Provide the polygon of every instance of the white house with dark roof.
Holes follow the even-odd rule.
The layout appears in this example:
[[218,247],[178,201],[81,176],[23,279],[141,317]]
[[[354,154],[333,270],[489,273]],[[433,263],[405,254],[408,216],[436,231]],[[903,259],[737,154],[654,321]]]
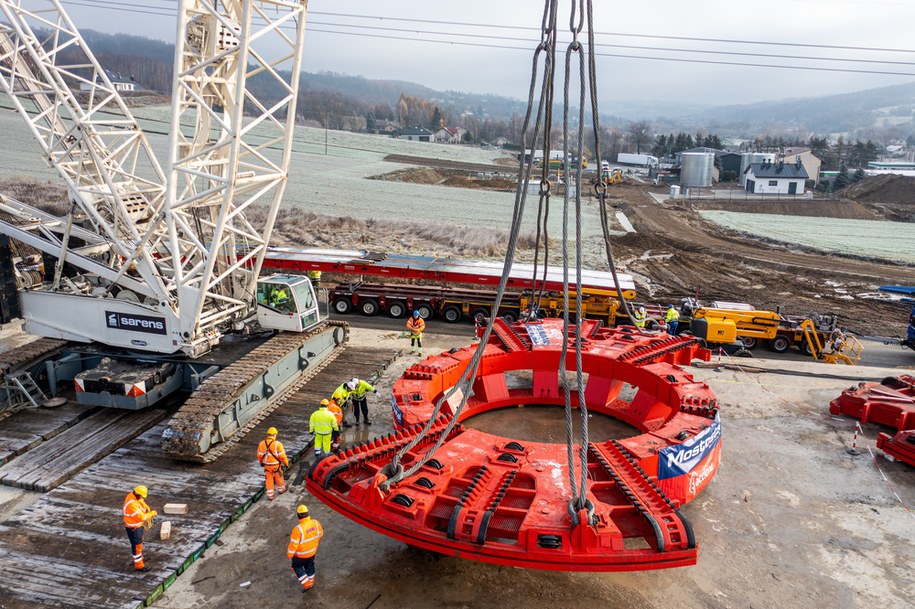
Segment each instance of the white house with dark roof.
[[410,141],[429,142],[434,141],[434,135],[432,131],[422,127],[409,127],[402,130],[398,139]]
[[745,169],[746,179],[746,190],[755,194],[805,194],[805,183],[808,178],[808,174],[802,163],[798,161],[791,163],[778,162],[774,163],[768,161],[763,163],[752,163]]
[[[133,76],[127,76],[107,70],[106,74],[114,89],[119,92],[133,92],[143,89],[142,85],[135,80]],[[88,83],[80,83],[80,91],[87,91],[92,90],[92,85]],[[102,82],[101,77],[97,75],[97,84]]]

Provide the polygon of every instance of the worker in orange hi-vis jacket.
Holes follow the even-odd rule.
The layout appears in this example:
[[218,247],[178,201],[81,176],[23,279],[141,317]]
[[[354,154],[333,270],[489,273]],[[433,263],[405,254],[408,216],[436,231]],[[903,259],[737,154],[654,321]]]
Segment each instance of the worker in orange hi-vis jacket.
[[148,495],[148,490],[146,486],[140,485],[127,494],[123,504],[122,512],[127,533],[131,546],[133,564],[136,571],[148,571],[149,567],[145,566],[143,554],[143,542],[144,530],[148,522],[151,526],[152,519],[157,515],[157,511],[153,510],[146,504],[145,500]]
[[295,511],[298,518],[298,523],[292,531],[287,550],[287,556],[291,561],[292,570],[302,586],[303,593],[314,586],[315,578],[315,558],[319,543],[324,533],[322,525],[315,519],[310,518],[308,508],[304,505],[299,505]]
[[339,428],[342,427],[344,416],[342,408],[333,400],[328,400],[324,399],[321,403],[322,406],[326,405],[328,409],[336,418],[338,429],[333,431],[332,430],[331,445],[331,449],[335,451],[340,447],[340,438],[341,432]]
[[275,497],[274,490],[281,495],[286,489],[283,473],[283,467],[288,467],[289,463],[283,444],[276,439],[278,432],[275,427],[269,427],[266,439],[261,441],[257,450],[257,457],[265,472],[266,492],[267,498],[272,501]]
[[410,333],[411,343],[411,354],[415,354],[422,355],[422,334],[425,329],[425,321],[421,316],[419,310],[414,310],[411,317],[407,320],[406,325],[407,328]]

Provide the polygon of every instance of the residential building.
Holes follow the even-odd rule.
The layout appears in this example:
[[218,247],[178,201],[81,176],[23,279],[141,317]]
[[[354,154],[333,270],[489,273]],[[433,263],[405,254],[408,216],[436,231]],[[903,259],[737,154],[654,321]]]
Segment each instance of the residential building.
[[809,148],[803,147],[795,147],[791,148],[787,148],[780,154],[778,159],[786,163],[796,163],[798,156],[809,177],[814,180],[814,185],[818,184],[822,161],[811,152]]
[[395,121],[385,119],[376,120],[375,127],[375,133],[382,134],[392,134],[400,129],[400,125]]
[[791,195],[804,194],[808,174],[801,161],[797,160],[793,163],[775,162],[751,163],[745,171],[746,177],[746,190],[755,194],[786,194]]
[[434,137],[434,141],[441,143],[456,144],[462,143],[464,135],[467,131],[465,129],[458,127],[442,127],[436,131]]
[[[106,74],[114,89],[119,92],[132,92],[143,89],[142,85],[135,80],[133,76],[126,76],[106,70]],[[80,83],[80,91],[86,91],[91,90],[92,86],[88,83]],[[99,75],[96,80],[97,84],[103,81]]]
[[434,141],[434,135],[432,131],[422,127],[409,127],[404,129],[400,132],[399,139],[408,141],[429,142]]

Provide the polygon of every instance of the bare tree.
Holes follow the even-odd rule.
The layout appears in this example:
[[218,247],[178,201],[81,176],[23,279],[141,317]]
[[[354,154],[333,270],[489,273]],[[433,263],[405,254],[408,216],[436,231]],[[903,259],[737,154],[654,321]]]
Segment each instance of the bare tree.
[[637,154],[641,154],[641,146],[650,147],[653,143],[654,138],[650,121],[644,120],[642,121],[630,122],[627,128],[627,132],[630,142],[637,148]]

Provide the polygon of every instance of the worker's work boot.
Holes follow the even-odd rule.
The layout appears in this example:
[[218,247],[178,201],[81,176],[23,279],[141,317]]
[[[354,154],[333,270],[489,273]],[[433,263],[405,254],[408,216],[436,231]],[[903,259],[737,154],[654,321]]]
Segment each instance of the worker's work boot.
[[365,420],[364,423],[364,424],[368,426],[372,424],[371,423],[369,420]]

